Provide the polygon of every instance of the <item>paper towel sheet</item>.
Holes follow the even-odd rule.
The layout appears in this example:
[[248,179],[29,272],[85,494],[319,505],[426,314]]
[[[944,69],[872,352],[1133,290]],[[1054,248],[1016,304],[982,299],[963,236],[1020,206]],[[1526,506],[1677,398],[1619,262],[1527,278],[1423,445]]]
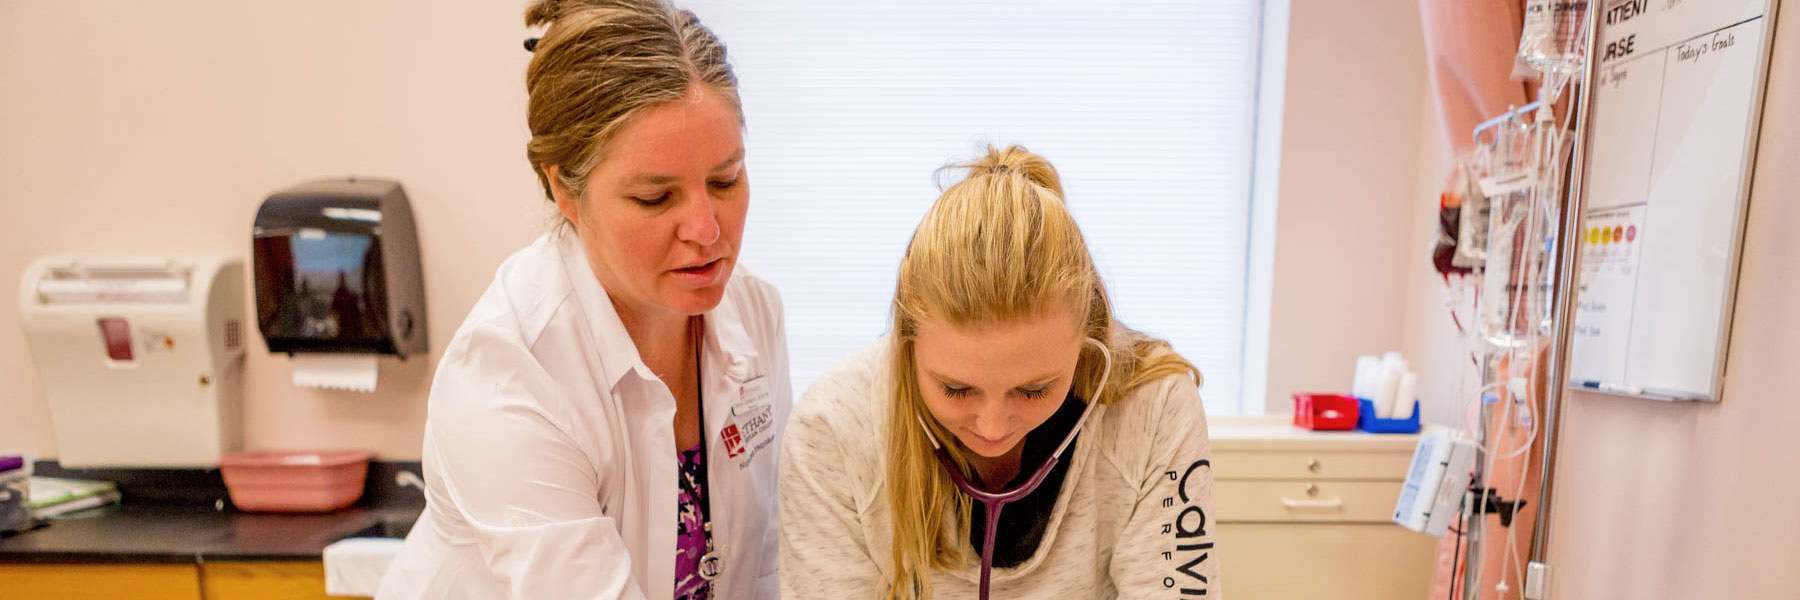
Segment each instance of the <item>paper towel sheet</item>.
[[404,540],[381,538],[350,538],[330,544],[323,550],[322,559],[326,577],[326,595],[364,598],[373,597],[386,570],[404,546]]
[[378,370],[376,356],[372,354],[298,354],[294,358],[293,383],[297,386],[364,392],[373,392],[376,388]]

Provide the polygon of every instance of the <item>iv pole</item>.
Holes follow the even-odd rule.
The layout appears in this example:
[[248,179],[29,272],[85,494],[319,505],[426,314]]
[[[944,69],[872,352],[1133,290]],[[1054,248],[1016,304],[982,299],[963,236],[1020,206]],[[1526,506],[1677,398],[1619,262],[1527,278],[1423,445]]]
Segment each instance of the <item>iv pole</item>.
[[[1522,596],[1528,600],[1542,600],[1547,597],[1549,568],[1547,561],[1550,515],[1559,424],[1567,374],[1566,363],[1578,277],[1578,250],[1581,227],[1581,212],[1592,83],[1597,79],[1598,65],[1594,59],[1598,45],[1598,27],[1601,11],[1586,10],[1584,61],[1576,109],[1574,149],[1558,215],[1558,232],[1554,247],[1555,283],[1551,291],[1552,339],[1548,349],[1542,437],[1543,443],[1534,533]],[[1480,600],[1481,560],[1489,501],[1483,461],[1476,460],[1472,490],[1465,498],[1465,518],[1462,524],[1465,551],[1462,598]],[[1516,123],[1521,116],[1530,114],[1555,99],[1541,98],[1535,102],[1511,110],[1476,127],[1473,133],[1477,145],[1484,131]],[[1483,397],[1479,413],[1478,441],[1484,446],[1492,420],[1492,408]],[[1482,366],[1485,376],[1498,368],[1491,362]]]
[[1554,334],[1549,355],[1549,374],[1545,399],[1543,442],[1535,525],[1523,595],[1528,600],[1542,600],[1548,597],[1548,544],[1552,512],[1555,467],[1567,374],[1567,354],[1571,333],[1580,255],[1570,242],[1579,239],[1581,231],[1585,164],[1589,147],[1588,133],[1591,123],[1592,86],[1599,72],[1599,61],[1595,60],[1600,42],[1598,32],[1601,11],[1590,5],[1586,15],[1586,43],[1581,84],[1577,107],[1574,149],[1560,220],[1562,225],[1557,245],[1557,291],[1553,311]]

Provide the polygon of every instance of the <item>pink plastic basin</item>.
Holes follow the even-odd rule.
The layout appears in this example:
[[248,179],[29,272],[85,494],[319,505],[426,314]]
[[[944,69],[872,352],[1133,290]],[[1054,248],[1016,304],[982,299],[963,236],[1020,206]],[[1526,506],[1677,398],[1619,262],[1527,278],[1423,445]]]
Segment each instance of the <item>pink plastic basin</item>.
[[355,503],[363,493],[370,452],[340,450],[336,451],[260,451],[229,454],[221,459],[220,466],[232,503],[240,510],[254,512],[327,512],[347,507]]

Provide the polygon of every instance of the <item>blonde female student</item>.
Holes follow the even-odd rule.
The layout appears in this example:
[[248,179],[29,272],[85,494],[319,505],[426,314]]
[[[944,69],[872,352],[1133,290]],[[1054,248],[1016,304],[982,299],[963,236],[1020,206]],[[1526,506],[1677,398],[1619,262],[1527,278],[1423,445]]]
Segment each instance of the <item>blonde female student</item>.
[[507,599],[774,599],[778,591],[774,522],[778,437],[791,401],[781,302],[773,286],[736,265],[749,199],[741,105],[724,46],[694,15],[659,0],[541,0],[527,8],[527,24],[546,26],[542,37],[525,42],[532,55],[524,77],[529,98],[527,159],[567,226],[508,257],[445,350],[431,389],[422,456],[427,492],[427,508],[382,580],[380,600]]
[[1057,173],[1045,159],[1013,146],[964,165],[968,177],[943,193],[919,224],[900,266],[891,333],[818,380],[796,404],[784,439],[780,478],[781,586],[784,598],[1218,598],[1219,577],[1206,420],[1198,392],[1199,372],[1166,344],[1118,323],[1079,229],[1065,206]]

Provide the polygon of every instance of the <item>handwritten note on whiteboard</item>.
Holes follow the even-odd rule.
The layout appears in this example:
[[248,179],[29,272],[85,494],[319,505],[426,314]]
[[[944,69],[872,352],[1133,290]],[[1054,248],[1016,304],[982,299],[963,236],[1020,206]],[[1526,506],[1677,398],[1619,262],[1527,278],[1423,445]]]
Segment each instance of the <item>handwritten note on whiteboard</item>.
[[1604,2],[1590,115],[1579,282],[1570,353],[1570,385],[1613,393],[1677,400],[1718,400],[1752,154],[1768,54],[1765,35],[1772,17],[1769,0],[1612,0]]

